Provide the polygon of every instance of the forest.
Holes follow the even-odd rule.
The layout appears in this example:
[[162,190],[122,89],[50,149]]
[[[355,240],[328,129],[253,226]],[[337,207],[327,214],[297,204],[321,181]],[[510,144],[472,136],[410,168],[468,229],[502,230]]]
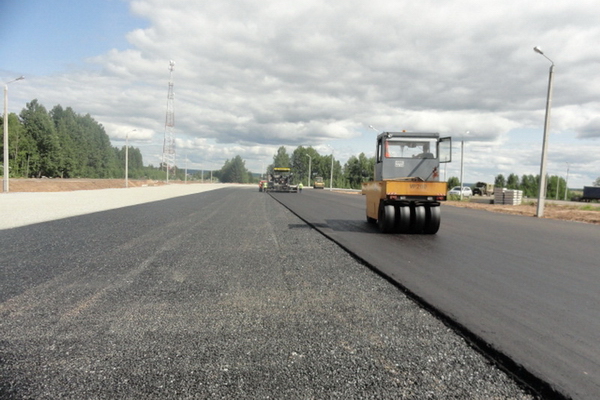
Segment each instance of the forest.
[[[119,178],[124,176],[125,145],[121,148],[113,147],[103,127],[88,114],[80,115],[69,107],[65,109],[58,104],[49,111],[35,99],[28,103],[19,115],[12,113],[8,114],[9,150],[9,171],[11,177],[44,178]],[[147,177],[152,179],[159,171],[144,166],[140,150],[129,146],[129,177],[134,178]],[[2,155],[4,150],[2,145]]]

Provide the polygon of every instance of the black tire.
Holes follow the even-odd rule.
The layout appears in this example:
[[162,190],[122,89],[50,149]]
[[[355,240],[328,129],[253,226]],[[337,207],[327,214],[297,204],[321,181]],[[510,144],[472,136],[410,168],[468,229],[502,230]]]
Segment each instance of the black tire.
[[441,219],[441,208],[438,206],[425,206],[426,216],[426,220],[424,228],[423,233],[428,234],[436,234],[439,230]]
[[395,209],[393,205],[385,205],[381,204],[379,210],[378,227],[382,233],[390,233],[394,231],[395,221]]
[[395,228],[396,232],[401,233],[405,233],[409,231],[411,222],[411,211],[409,206],[396,206],[396,211],[395,209],[396,217]]
[[426,218],[425,206],[415,206],[411,208],[411,222],[410,231],[413,233],[422,233],[425,226]]

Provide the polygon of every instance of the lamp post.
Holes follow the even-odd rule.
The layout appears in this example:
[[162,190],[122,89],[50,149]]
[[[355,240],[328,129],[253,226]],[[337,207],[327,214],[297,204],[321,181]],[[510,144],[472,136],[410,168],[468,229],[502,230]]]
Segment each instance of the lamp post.
[[377,132],[379,132],[379,130],[378,130],[371,125],[369,125],[369,129],[370,128],[376,131]]
[[334,162],[333,164],[334,158],[334,150],[332,146],[331,163],[330,180],[330,191],[332,191],[333,174],[333,170]]
[[565,188],[564,201],[568,200],[567,199],[568,183],[569,175],[569,171],[570,165],[567,161],[567,170],[566,181]]
[[464,183],[463,179],[464,173],[464,140],[462,140],[461,143],[461,155],[460,174],[460,199],[462,202],[463,198],[463,187]]
[[[129,131],[126,135],[126,140],[125,159],[125,187],[128,188],[128,139]],[[137,130],[135,129],[133,129],[133,130],[129,132],[133,132]]]
[[[464,176],[464,140],[461,140],[461,154],[460,175],[460,200],[462,201],[463,200],[463,196]],[[466,130],[468,131],[465,131],[465,137],[469,137],[470,131]]]
[[3,155],[3,167],[4,171],[3,180],[3,192],[9,192],[9,166],[8,157],[9,153],[8,148],[8,113],[7,109],[8,99],[8,84],[19,80],[23,80],[25,76],[21,76],[17,78],[4,84],[4,101],[3,138],[3,144],[4,148]]
[[307,183],[307,187],[311,186],[310,185],[311,173],[311,168],[312,158],[311,156],[307,154],[306,156],[309,158],[309,167]]
[[552,90],[554,67],[554,62],[544,54],[540,48],[536,46],[533,50],[543,56],[551,62],[551,65],[549,71],[549,76],[547,96],[544,129],[540,173],[540,182],[536,217],[543,217],[544,209],[546,185],[546,168],[547,158],[548,134],[550,118],[552,95]]

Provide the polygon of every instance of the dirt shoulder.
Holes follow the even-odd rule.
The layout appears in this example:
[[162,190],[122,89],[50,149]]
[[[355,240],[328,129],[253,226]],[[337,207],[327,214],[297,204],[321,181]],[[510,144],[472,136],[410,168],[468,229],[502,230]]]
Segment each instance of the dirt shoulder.
[[[600,207],[597,205],[587,205],[587,209],[581,209],[586,206],[586,202],[579,205],[568,205],[549,203],[545,203],[544,210],[544,218],[600,224]],[[537,202],[533,201],[519,205],[500,205],[479,203],[473,202],[448,201],[443,204],[458,207],[485,210],[487,211],[535,217],[536,213]]]

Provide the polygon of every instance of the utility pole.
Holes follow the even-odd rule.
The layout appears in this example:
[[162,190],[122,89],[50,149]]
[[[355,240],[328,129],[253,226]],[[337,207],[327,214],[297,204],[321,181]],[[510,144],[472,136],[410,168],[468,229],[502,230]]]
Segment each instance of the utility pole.
[[565,202],[567,199],[568,186],[569,172],[570,164],[567,161],[567,171],[565,187],[564,200]]
[[463,183],[464,169],[464,141],[465,140],[461,141],[461,156],[460,175],[460,199],[462,202],[463,198],[463,189],[464,181]]
[[307,183],[307,187],[311,186],[310,185],[311,175],[312,171],[311,170],[312,158],[311,156],[307,154],[307,157],[309,157],[309,167]]
[[165,131],[163,149],[163,163],[166,169],[166,181],[169,182],[169,170],[175,163],[175,156],[176,154],[175,149],[174,128],[175,124],[174,115],[174,108],[173,101],[174,97],[173,90],[173,82],[172,78],[175,62],[170,59],[169,68],[170,73],[169,77],[167,101],[167,106],[165,122]]
[[546,105],[542,151],[540,170],[540,182],[538,196],[538,200],[536,212],[536,216],[540,218],[543,217],[544,211],[546,192],[546,172],[547,156],[548,140],[550,121],[550,116],[552,100],[553,79],[554,69],[554,62],[544,54],[540,48],[536,46],[534,49],[535,52],[540,54],[550,61],[551,65],[549,71],[549,75]]
[[8,82],[4,84],[4,108],[3,131],[3,150],[4,154],[3,165],[4,172],[3,185],[3,192],[9,192],[9,163],[8,128],[8,118],[9,120],[8,111],[8,84],[20,80],[24,79],[24,76],[20,76],[20,77]]
[[334,151],[332,147],[331,162],[330,180],[330,191],[332,191],[333,176],[334,158]]

